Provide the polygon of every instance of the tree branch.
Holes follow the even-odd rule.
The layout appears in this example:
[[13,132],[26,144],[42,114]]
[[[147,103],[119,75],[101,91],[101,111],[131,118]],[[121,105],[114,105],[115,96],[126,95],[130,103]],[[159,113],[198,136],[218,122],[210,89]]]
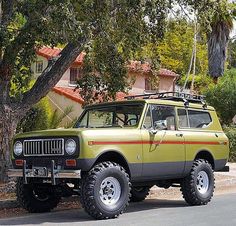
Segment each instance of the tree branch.
[[79,43],[69,43],[62,51],[58,59],[55,61],[50,62],[48,66],[38,78],[37,80],[31,89],[24,94],[21,103],[19,103],[17,107],[19,110],[23,108],[23,109],[27,110],[33,105],[39,101],[42,97],[46,96],[49,91],[55,86],[62,76],[70,66],[76,59],[78,55],[82,52],[85,42],[86,44],[86,39],[84,38],[79,41]]
[[1,18],[0,22],[1,26],[7,26],[12,18],[14,5],[14,0],[3,0],[1,1],[2,15],[0,17]]

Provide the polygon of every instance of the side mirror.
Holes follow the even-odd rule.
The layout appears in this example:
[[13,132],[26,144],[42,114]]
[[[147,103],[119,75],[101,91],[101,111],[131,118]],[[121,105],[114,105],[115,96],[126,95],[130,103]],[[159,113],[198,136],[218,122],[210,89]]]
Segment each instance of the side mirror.
[[154,129],[157,130],[167,130],[167,126],[165,121],[159,120],[161,121],[158,121],[154,122]]
[[153,135],[157,134],[158,130],[154,129],[150,129],[149,132],[152,136]]

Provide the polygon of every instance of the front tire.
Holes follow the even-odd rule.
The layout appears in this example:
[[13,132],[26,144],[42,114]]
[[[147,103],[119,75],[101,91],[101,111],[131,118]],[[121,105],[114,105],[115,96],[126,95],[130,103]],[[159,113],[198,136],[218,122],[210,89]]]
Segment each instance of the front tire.
[[205,205],[209,202],[210,202],[213,195],[215,182],[214,178],[214,174],[211,166],[206,160],[200,159],[198,159],[194,161],[191,171],[188,176],[184,178],[181,184],[181,189],[183,196],[183,197],[188,204],[193,205]]
[[115,218],[122,214],[128,205],[130,197],[130,186],[129,175],[126,173],[124,168],[116,163],[112,162],[103,162],[94,166],[85,177],[82,182],[81,191],[82,201],[85,211],[90,215],[96,219],[106,219]]
[[18,178],[17,182],[16,189],[17,200],[20,205],[29,212],[34,213],[50,212],[51,210],[57,206],[60,201],[61,197],[55,190],[55,189],[52,185],[44,184],[24,184],[22,178]]
[[150,187],[132,187],[131,192],[131,196],[130,201],[133,202],[140,202],[144,200],[146,200],[144,199],[148,196],[150,189]]

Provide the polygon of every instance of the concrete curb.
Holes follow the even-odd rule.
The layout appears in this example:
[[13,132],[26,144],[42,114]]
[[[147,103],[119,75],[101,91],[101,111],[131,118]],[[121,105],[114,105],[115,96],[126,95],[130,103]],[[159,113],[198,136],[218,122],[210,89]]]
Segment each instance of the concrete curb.
[[4,209],[8,209],[15,208],[19,207],[19,205],[17,201],[13,199],[8,199],[10,200],[1,200],[0,203],[0,210]]
[[[20,207],[20,206],[16,199],[10,199],[6,200],[0,200],[0,210],[5,209],[17,208]],[[77,198],[78,201],[79,199],[77,197],[69,197],[67,198],[62,198],[62,201],[60,202],[65,203],[73,201],[76,201],[76,198]]]

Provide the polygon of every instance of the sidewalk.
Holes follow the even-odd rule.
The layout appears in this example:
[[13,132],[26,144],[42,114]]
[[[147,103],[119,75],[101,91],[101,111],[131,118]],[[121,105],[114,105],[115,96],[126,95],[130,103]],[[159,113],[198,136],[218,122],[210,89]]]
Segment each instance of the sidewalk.
[[[236,192],[236,163],[229,163],[227,164],[230,168],[230,172],[215,172],[215,188],[216,186],[215,193],[216,195],[221,194],[228,193],[232,193]],[[181,199],[182,195],[179,188],[171,188],[167,189],[159,188],[155,185],[150,191],[150,193],[148,197],[150,199]],[[10,199],[12,200],[0,200],[0,210],[3,209],[7,209],[19,207],[18,202],[14,199]],[[63,202],[66,203],[75,200],[75,199],[76,198],[73,197],[69,198],[63,199]]]

